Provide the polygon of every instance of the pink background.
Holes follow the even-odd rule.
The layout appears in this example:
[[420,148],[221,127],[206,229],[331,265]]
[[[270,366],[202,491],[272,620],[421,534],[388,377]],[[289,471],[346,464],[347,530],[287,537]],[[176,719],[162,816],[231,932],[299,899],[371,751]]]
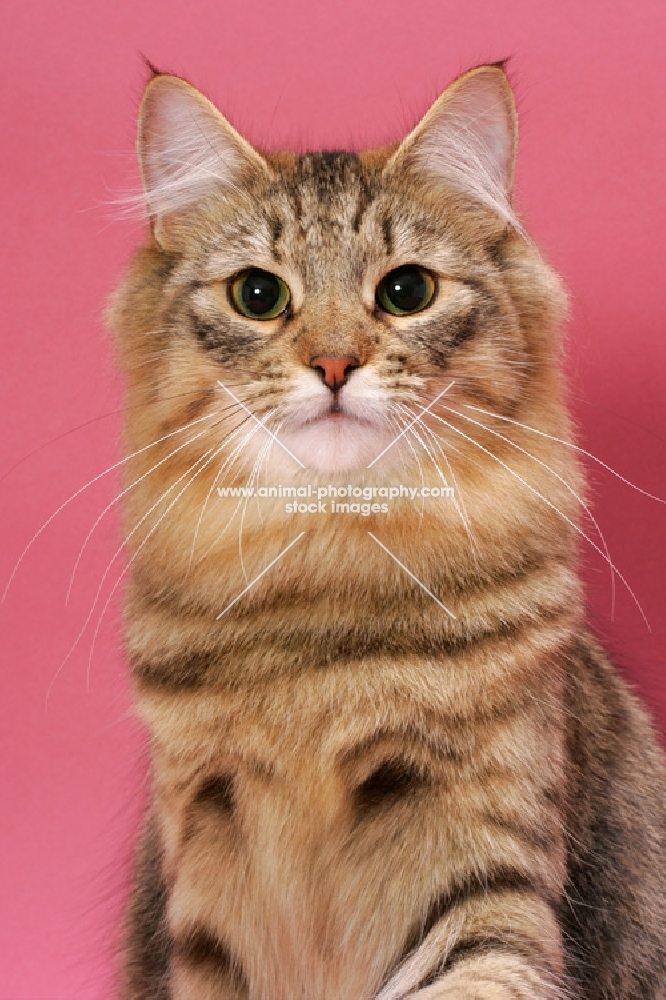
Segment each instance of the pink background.
[[[0,369],[3,420],[0,442],[0,580],[3,586],[28,539],[67,496],[118,459],[119,387],[101,317],[105,300],[143,229],[108,203],[137,188],[132,142],[136,108],[146,76],[140,51],[162,68],[185,75],[214,99],[251,141],[269,146],[355,147],[400,137],[455,75],[474,64],[509,57],[522,123],[516,197],[531,230],[572,291],[572,318],[567,337],[567,365],[581,444],[645,489],[666,497],[665,367],[666,167],[666,6],[659,0],[506,0],[275,0],[161,1],[25,0],[4,6],[2,17],[1,270],[4,283]],[[96,483],[53,520],[26,557],[0,610],[1,689],[0,700],[0,1000],[111,998],[118,915],[127,885],[127,865],[145,792],[146,762],[140,734],[132,718],[114,601],[100,633],[87,682],[90,630],[61,671],[57,670],[83,623],[101,575],[119,543],[115,508],[95,532],[66,608],[67,582],[80,545],[94,519],[119,489],[114,472]],[[664,587],[666,509],[590,465],[596,512],[616,563],[631,583],[653,627],[650,634],[622,589],[611,621],[609,575],[598,558],[585,557],[591,620],[666,730]]]

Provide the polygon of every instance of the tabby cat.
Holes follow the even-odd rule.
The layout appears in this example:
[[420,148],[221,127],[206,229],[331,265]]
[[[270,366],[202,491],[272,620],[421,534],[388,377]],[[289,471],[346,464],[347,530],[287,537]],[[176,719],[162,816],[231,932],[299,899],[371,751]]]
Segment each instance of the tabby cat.
[[400,145],[364,152],[258,153],[205,98],[181,78],[154,73],[140,105],[138,148],[150,229],[109,310],[127,390],[125,532],[132,574],[126,602],[126,641],[138,710],[149,734],[152,790],[127,919],[121,992],[125,1000],[529,1000],[666,998],[666,784],[663,757],[649,721],[586,628],[577,565],[581,544],[608,554],[589,519],[561,383],[559,331],[566,305],[561,285],[524,231],[511,200],[517,133],[513,96],[502,65],[486,65],[458,77]]

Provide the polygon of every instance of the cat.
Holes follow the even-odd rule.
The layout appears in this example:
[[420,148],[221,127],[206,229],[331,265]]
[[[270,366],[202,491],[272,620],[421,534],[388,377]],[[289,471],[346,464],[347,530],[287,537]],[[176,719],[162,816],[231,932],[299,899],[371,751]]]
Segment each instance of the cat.
[[150,228],[108,310],[127,392],[125,532],[131,571],[125,607],[126,641],[137,708],[149,736],[152,789],[126,922],[121,994],[127,1000],[542,1000],[666,998],[666,786],[664,760],[650,722],[585,626],[577,553],[583,542],[609,556],[581,515],[588,510],[561,377],[559,331],[567,305],[560,281],[526,234],[511,202],[518,129],[513,95],[502,64],[480,66],[455,80],[401,144],[366,152],[261,153],[248,144],[204,96],[177,76],[152,74],[139,113],[138,152]]

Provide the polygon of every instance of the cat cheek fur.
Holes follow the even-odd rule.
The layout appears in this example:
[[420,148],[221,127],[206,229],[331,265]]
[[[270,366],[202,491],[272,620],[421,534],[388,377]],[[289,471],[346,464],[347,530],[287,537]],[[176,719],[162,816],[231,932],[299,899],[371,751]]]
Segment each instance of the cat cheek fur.
[[[152,792],[127,919],[122,989],[123,1000],[451,1000],[483,995],[494,1000],[663,998],[666,897],[664,763],[648,720],[585,627],[577,565],[586,505],[560,379],[559,328],[567,306],[560,282],[525,234],[510,200],[517,136],[514,102],[503,68],[487,65],[457,79],[400,146],[363,153],[259,154],[204,97],[179,78],[158,75],[148,84],[139,116],[139,155],[152,231],[114,297],[110,312],[127,389],[125,530],[131,574],[126,601],[126,645],[139,713],[150,736]],[[454,501],[419,508],[399,499],[385,516],[293,519],[281,504],[238,503],[239,524],[216,500],[216,486],[244,487],[260,474],[288,485],[452,481]],[[267,323],[237,315],[228,296],[229,281],[252,267],[277,274],[292,288],[291,308]],[[427,269],[439,283],[432,304],[413,315],[392,317],[375,302],[375,286],[390,270],[409,265]],[[373,473],[365,466],[397,437]]]

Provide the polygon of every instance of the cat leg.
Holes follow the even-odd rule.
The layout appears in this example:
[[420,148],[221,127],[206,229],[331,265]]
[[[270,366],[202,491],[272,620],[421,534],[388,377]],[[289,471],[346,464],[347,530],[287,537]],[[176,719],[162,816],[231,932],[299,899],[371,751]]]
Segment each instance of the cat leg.
[[527,890],[493,892],[490,888],[488,893],[458,905],[448,912],[400,967],[378,995],[376,1000],[557,1000],[569,994],[563,987],[563,958],[561,934],[554,906],[549,900]]
[[564,991],[553,982],[529,966],[525,960],[503,952],[499,948],[496,952],[474,957],[469,956],[457,964],[456,968],[435,983],[408,995],[410,1000],[555,1000],[564,996]]

